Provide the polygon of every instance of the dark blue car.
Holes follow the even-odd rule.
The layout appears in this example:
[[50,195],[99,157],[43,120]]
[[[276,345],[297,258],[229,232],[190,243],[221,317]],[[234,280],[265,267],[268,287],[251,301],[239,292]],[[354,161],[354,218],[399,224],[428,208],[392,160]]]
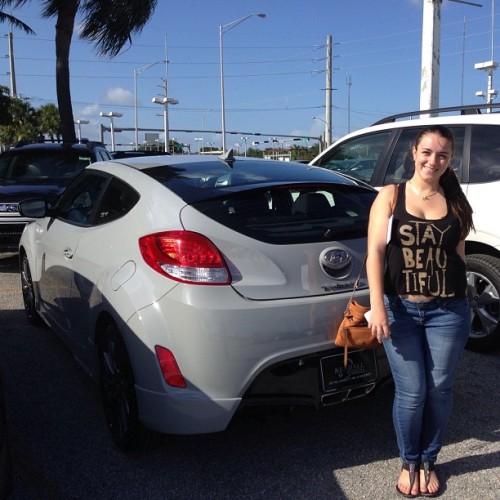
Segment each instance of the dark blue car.
[[71,180],[89,164],[97,161],[112,159],[111,154],[104,146],[93,143],[67,145],[63,143],[38,143],[23,145],[9,149],[0,155],[0,252],[16,252],[21,234],[26,223],[32,220],[20,216],[18,209],[19,201],[31,198],[45,198],[49,204],[53,204],[59,197]]

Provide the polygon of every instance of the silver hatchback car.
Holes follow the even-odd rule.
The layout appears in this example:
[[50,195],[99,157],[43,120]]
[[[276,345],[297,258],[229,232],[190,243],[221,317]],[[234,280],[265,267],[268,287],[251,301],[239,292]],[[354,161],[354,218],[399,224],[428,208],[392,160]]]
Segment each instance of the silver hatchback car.
[[[48,209],[43,200],[24,200],[20,211],[36,220],[25,228],[20,244],[21,279],[27,317],[34,323],[43,320],[64,339],[80,363],[100,385],[107,422],[115,442],[125,450],[146,444],[155,431],[178,434],[206,433],[225,430],[235,413],[248,405],[294,404],[327,405],[366,395],[390,377],[383,350],[352,352],[349,367],[343,368],[342,351],[331,343],[365,256],[368,215],[376,191],[342,175],[324,169],[296,163],[240,158],[223,159],[195,155],[134,158],[92,164],[70,185],[54,208]],[[364,278],[357,298],[367,303],[367,286]]]

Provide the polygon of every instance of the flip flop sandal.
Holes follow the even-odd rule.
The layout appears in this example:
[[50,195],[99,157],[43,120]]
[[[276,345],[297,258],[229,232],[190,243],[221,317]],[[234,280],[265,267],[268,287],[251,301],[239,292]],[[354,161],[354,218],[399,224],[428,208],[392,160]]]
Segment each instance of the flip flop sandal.
[[412,494],[411,491],[414,485],[416,477],[416,474],[420,469],[417,462],[411,461],[403,462],[402,469],[408,471],[409,475],[410,489],[409,488],[410,493],[405,493],[401,491],[396,483],[396,491],[402,496],[406,498],[415,498],[421,495],[420,493],[416,494]]
[[[425,485],[427,489],[430,481],[430,473],[435,470],[434,462],[426,461],[422,462],[422,466],[424,473],[424,475]],[[438,496],[441,492],[441,486],[439,486],[438,491],[434,492],[421,493],[421,496],[431,498],[429,497],[434,497]]]

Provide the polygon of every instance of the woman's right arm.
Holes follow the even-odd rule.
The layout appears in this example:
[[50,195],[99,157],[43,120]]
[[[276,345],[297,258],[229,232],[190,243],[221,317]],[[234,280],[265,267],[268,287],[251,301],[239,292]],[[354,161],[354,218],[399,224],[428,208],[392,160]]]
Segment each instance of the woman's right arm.
[[394,199],[395,189],[394,185],[389,185],[382,188],[376,198],[371,208],[369,221],[367,259],[366,265],[370,294],[370,318],[369,325],[373,335],[379,337],[379,342],[381,336],[388,338],[390,334],[388,320],[383,298],[384,294],[384,276],[388,226],[389,224],[389,219],[392,214],[392,204]]

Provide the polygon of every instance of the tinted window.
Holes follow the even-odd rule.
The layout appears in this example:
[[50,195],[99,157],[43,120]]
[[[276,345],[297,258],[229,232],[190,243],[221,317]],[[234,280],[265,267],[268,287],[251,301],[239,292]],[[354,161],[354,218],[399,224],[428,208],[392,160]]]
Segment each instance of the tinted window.
[[380,157],[386,149],[387,143],[392,133],[390,130],[366,135],[347,140],[331,150],[320,159],[318,166],[332,170],[341,172],[366,182],[371,180],[374,170]]
[[338,240],[361,237],[366,237],[369,211],[376,193],[354,186],[326,184],[317,185],[292,185],[243,191],[194,204],[193,206],[216,221],[249,237],[272,244],[288,244]]
[[117,219],[128,213],[139,200],[139,194],[132,188],[123,182],[115,178],[113,178],[106,190],[99,204],[97,213],[96,224],[103,224]]
[[98,199],[100,194],[108,180],[106,177],[93,174],[85,174],[77,180],[65,194],[61,200],[58,216],[67,221],[82,225],[90,225],[92,221],[92,215],[96,208]]
[[471,183],[491,182],[500,179],[500,131],[498,126],[490,125],[476,125],[472,129],[469,178]]
[[346,184],[352,183],[342,177],[322,168],[312,167],[294,162],[289,162],[249,160],[236,160],[230,164],[218,160],[201,162],[193,162],[176,165],[166,165],[143,169],[142,172],[152,177],[182,198],[186,202],[191,203],[223,194],[235,192],[261,185],[312,182],[328,183],[335,182]]
[[[396,145],[391,156],[384,180],[384,184],[398,183],[410,179],[413,174],[414,168],[412,149],[418,135],[425,127],[414,127],[402,129]],[[457,127],[449,126],[454,136],[455,144],[454,156],[452,160],[452,166],[460,179],[462,175],[462,158],[465,127]]]

